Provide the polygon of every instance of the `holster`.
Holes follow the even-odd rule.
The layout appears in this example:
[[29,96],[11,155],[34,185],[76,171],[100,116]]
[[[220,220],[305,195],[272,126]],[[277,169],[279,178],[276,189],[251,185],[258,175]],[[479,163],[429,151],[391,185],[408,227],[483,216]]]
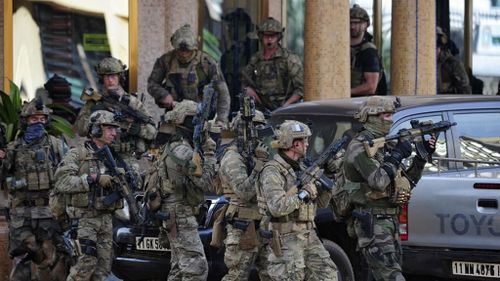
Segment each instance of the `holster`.
[[352,216],[357,219],[361,222],[361,229],[364,233],[365,237],[373,237],[374,233],[373,215],[370,212],[362,211],[356,209],[352,211]]
[[220,248],[222,245],[224,238],[224,231],[226,222],[225,219],[225,214],[227,209],[229,205],[227,204],[216,211],[214,215],[215,220],[214,218],[212,237],[210,244],[210,246],[217,247],[215,248]]
[[282,246],[281,239],[279,231],[275,230],[272,230],[272,237],[270,241],[270,245],[271,249],[276,257],[282,257],[283,255],[282,250]]
[[250,221],[246,224],[246,228],[243,232],[240,238],[240,243],[239,245],[241,250],[249,250],[253,249],[258,246],[257,234],[256,232],[255,223],[254,221]]

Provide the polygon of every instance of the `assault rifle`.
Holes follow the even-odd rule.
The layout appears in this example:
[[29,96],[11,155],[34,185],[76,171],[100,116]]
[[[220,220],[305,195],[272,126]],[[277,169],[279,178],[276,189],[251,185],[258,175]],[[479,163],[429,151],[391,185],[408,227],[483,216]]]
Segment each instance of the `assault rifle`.
[[255,105],[254,101],[252,97],[241,94],[240,97],[240,109],[242,122],[238,123],[239,129],[238,127],[237,145],[239,153],[246,158],[248,173],[253,169],[255,164],[253,158],[255,149],[259,141],[268,136],[272,136],[274,133],[271,126],[266,126],[263,128],[257,128],[253,122],[253,118],[255,117]]
[[[336,154],[342,149],[349,139],[347,136],[343,136],[341,139],[334,141],[319,155],[315,161],[301,172],[298,177],[296,185],[299,187],[315,181],[319,182],[322,187],[327,190],[332,190],[336,184],[332,180],[325,176],[320,168],[327,162],[327,160]],[[307,200],[309,196],[306,191],[300,191],[299,194],[299,198],[303,200]]]
[[101,101],[105,103],[111,107],[115,108],[119,112],[116,112],[118,116],[131,117],[135,123],[137,121],[143,124],[150,124],[154,125],[154,123],[151,118],[151,117],[130,107],[130,99],[126,96],[120,97],[116,92],[112,90],[108,90],[108,95],[104,95],[98,92],[91,88],[88,88],[83,90],[82,100],[85,101],[91,100],[96,101]]
[[108,146],[106,145],[95,153],[97,156],[103,156],[107,165],[110,170],[110,175],[113,176],[116,183],[113,187],[115,192],[105,197],[103,201],[104,205],[110,205],[123,198],[127,201],[129,209],[132,222],[137,222],[139,217],[139,213],[136,201],[133,195],[133,190],[136,190],[135,177],[130,171],[127,171],[129,180],[127,180],[126,176],[117,166],[115,159],[114,159]]
[[203,88],[203,97],[202,102],[197,104],[197,111],[195,117],[193,118],[194,130],[193,137],[194,151],[193,155],[192,160],[196,167],[195,171],[192,175],[199,177],[202,175],[202,162],[203,158],[202,145],[208,136],[208,132],[207,125],[211,111],[215,107],[216,93],[213,87],[212,82]]
[[379,149],[389,142],[405,141],[407,140],[413,142],[420,156],[429,161],[431,157],[424,146],[424,135],[429,134],[427,135],[436,134],[436,140],[440,132],[443,132],[449,129],[453,126],[457,124],[456,122],[442,121],[434,123],[431,120],[419,122],[418,120],[411,120],[410,122],[412,129],[402,129],[397,133],[393,135],[388,135],[388,136],[370,140],[365,140],[363,143],[365,150],[369,157],[373,157]]

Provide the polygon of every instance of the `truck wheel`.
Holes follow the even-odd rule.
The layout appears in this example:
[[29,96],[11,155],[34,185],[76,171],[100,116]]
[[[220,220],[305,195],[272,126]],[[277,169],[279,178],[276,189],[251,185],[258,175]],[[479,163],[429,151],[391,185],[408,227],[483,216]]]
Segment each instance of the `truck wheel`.
[[353,269],[350,261],[347,255],[342,248],[335,243],[327,239],[323,239],[323,244],[326,249],[329,253],[331,258],[337,267],[339,274],[339,281],[354,281],[355,279]]

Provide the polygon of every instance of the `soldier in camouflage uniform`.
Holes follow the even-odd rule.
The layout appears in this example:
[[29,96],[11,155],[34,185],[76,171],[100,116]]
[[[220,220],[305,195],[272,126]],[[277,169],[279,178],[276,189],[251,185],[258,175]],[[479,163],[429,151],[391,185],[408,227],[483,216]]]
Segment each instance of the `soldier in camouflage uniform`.
[[[66,212],[71,221],[72,231],[72,238],[76,241],[78,256],[76,264],[72,266],[67,281],[73,281],[106,280],[111,271],[113,249],[112,215],[115,210],[123,207],[123,201],[119,200],[109,204],[104,204],[104,198],[114,192],[112,188],[115,182],[110,165],[98,152],[106,146],[110,146],[117,136],[120,125],[115,119],[114,114],[108,111],[98,110],[91,114],[88,127],[88,134],[89,140],[75,148],[71,149],[60,164],[55,174],[57,180],[55,189],[58,193],[65,194],[67,202]],[[110,147],[111,154],[116,161],[117,165],[124,172],[129,170],[120,156]]]
[[460,60],[452,54],[449,45],[449,40],[447,36],[440,27],[436,27],[437,46],[436,44],[437,52],[436,52],[438,67],[437,66],[438,74],[438,94],[472,94],[472,91],[467,73],[464,66]]
[[[229,270],[223,279],[224,281],[235,280],[247,280],[255,262],[259,273],[260,280],[270,280],[267,271],[267,252],[265,247],[268,241],[259,235],[257,231],[262,217],[257,206],[256,191],[257,180],[264,163],[270,158],[267,146],[260,142],[255,149],[254,155],[249,155],[254,163],[250,163],[247,159],[246,151],[239,152],[242,145],[235,141],[227,147],[220,163],[219,175],[224,196],[229,200],[229,205],[225,215],[227,222],[226,228],[227,234],[225,241],[225,252],[224,261]],[[252,121],[255,127],[265,126],[266,122],[264,116],[260,111],[256,111]],[[238,134],[242,133],[239,128],[243,121],[240,113],[232,120],[231,129]],[[251,143],[252,139],[246,142]]]
[[289,50],[281,46],[279,42],[283,35],[284,29],[279,21],[271,17],[263,21],[257,29],[257,33],[261,42],[263,49],[252,56],[248,65],[242,71],[242,85],[247,95],[252,96],[255,100],[259,109],[263,111],[271,111],[283,106],[295,103],[302,99],[304,90],[303,83],[303,66],[300,58]]
[[301,170],[301,161],[306,153],[311,132],[307,125],[300,122],[287,120],[279,126],[276,132],[277,138],[271,144],[273,148],[278,148],[278,152],[273,159],[266,163],[259,177],[257,196],[259,208],[262,214],[271,215],[269,227],[273,234],[268,257],[268,272],[272,280],[338,280],[337,269],[317,235],[315,228],[314,219],[317,207],[323,208],[327,206],[332,194],[322,189],[318,191],[314,183],[308,183],[302,186],[296,186],[297,175]]
[[[150,116],[140,99],[135,95],[127,93],[122,87],[120,81],[124,79],[124,73],[126,66],[122,64],[120,60],[111,57],[101,60],[96,66],[96,71],[99,76],[103,86],[102,90],[98,92],[91,89],[87,89],[82,93],[81,98],[85,103],[79,114],[75,123],[75,127],[79,135],[83,137],[87,136],[88,130],[89,118],[92,113],[98,110],[105,110],[120,114],[122,118],[118,119],[120,126],[120,134],[112,145],[114,149],[131,167],[137,174],[139,167],[136,158],[140,158],[143,153],[149,148],[149,144],[154,140],[156,133],[156,129]],[[142,120],[138,119],[131,114],[140,115]],[[138,182],[138,188],[142,184]],[[126,112],[128,110],[133,113]]]
[[[60,229],[57,223],[53,218],[48,205],[49,193],[54,187],[55,180],[54,171],[64,155],[67,149],[65,142],[47,133],[45,129],[48,124],[52,110],[43,105],[42,100],[33,100],[22,107],[20,119],[22,134],[9,144],[5,154],[0,155],[2,172],[7,178],[7,183],[9,194],[9,208],[10,212],[9,231],[9,254],[14,260],[13,267],[10,280],[52,280],[58,278],[51,275],[52,270],[59,265],[62,255],[61,241],[58,236]],[[31,268],[28,261],[32,259]]]
[[193,129],[192,119],[196,112],[197,103],[190,100],[184,100],[176,105],[173,110],[167,112],[164,119],[172,135],[162,149],[162,154],[151,169],[156,169],[157,177],[156,184],[148,184],[147,195],[147,207],[150,212],[158,212],[169,215],[168,219],[163,220],[160,230],[160,242],[165,246],[170,242],[171,250],[171,269],[167,280],[206,280],[208,273],[208,265],[201,240],[197,231],[198,225],[195,215],[197,214],[199,205],[204,202],[204,193],[212,189],[212,181],[215,174],[215,142],[207,136],[202,148],[204,158],[201,175],[195,175],[195,165],[192,160],[194,151],[193,146]]
[[[375,96],[367,99],[355,117],[364,125],[363,130],[356,135],[347,147],[344,158],[344,166],[345,183],[344,188],[348,189],[355,209],[352,213],[354,221],[354,231],[357,237],[359,248],[362,252],[376,280],[405,280],[401,272],[402,255],[399,238],[398,216],[400,212],[400,207],[409,200],[410,191],[420,178],[426,161],[419,155],[413,158],[412,166],[402,172],[402,160],[410,156],[412,151],[411,143],[407,141],[400,142],[391,149],[382,147],[373,157],[369,157],[362,142],[368,140],[383,137],[388,134],[392,124],[392,116],[396,109],[395,99]],[[428,152],[433,154],[435,139],[433,137],[424,143]]]
[[168,110],[175,108],[175,103],[185,99],[198,102],[202,100],[203,90],[205,85],[212,83],[215,90],[218,94],[217,100],[216,119],[216,124],[220,126],[225,126],[228,120],[228,116],[230,107],[230,97],[227,85],[217,63],[206,53],[197,49],[197,42],[196,37],[190,25],[186,24],[174,32],[171,38],[172,45],[175,49],[166,53],[157,59],[148,80],[148,93],[153,96],[157,105]]

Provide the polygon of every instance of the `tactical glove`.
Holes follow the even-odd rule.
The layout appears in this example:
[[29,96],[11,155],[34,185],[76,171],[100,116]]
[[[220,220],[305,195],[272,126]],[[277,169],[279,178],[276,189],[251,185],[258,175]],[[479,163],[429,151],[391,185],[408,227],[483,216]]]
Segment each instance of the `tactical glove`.
[[310,183],[302,187],[298,194],[299,199],[307,203],[308,202],[313,200],[317,198],[318,192],[315,184],[314,183]]
[[203,154],[207,156],[213,156],[215,155],[216,145],[215,141],[212,138],[208,137],[205,141],[202,146]]
[[113,178],[112,176],[105,174],[99,174],[97,180],[98,182],[101,187],[105,188],[109,188],[112,186]]
[[267,161],[270,155],[268,146],[264,143],[263,142],[259,142],[255,149],[255,154],[256,158],[262,161]]
[[401,162],[404,158],[411,156],[412,149],[411,144],[412,143],[407,140],[403,141],[398,142],[395,148],[391,151],[389,156],[384,157],[384,162],[388,162],[394,164],[397,168]]

